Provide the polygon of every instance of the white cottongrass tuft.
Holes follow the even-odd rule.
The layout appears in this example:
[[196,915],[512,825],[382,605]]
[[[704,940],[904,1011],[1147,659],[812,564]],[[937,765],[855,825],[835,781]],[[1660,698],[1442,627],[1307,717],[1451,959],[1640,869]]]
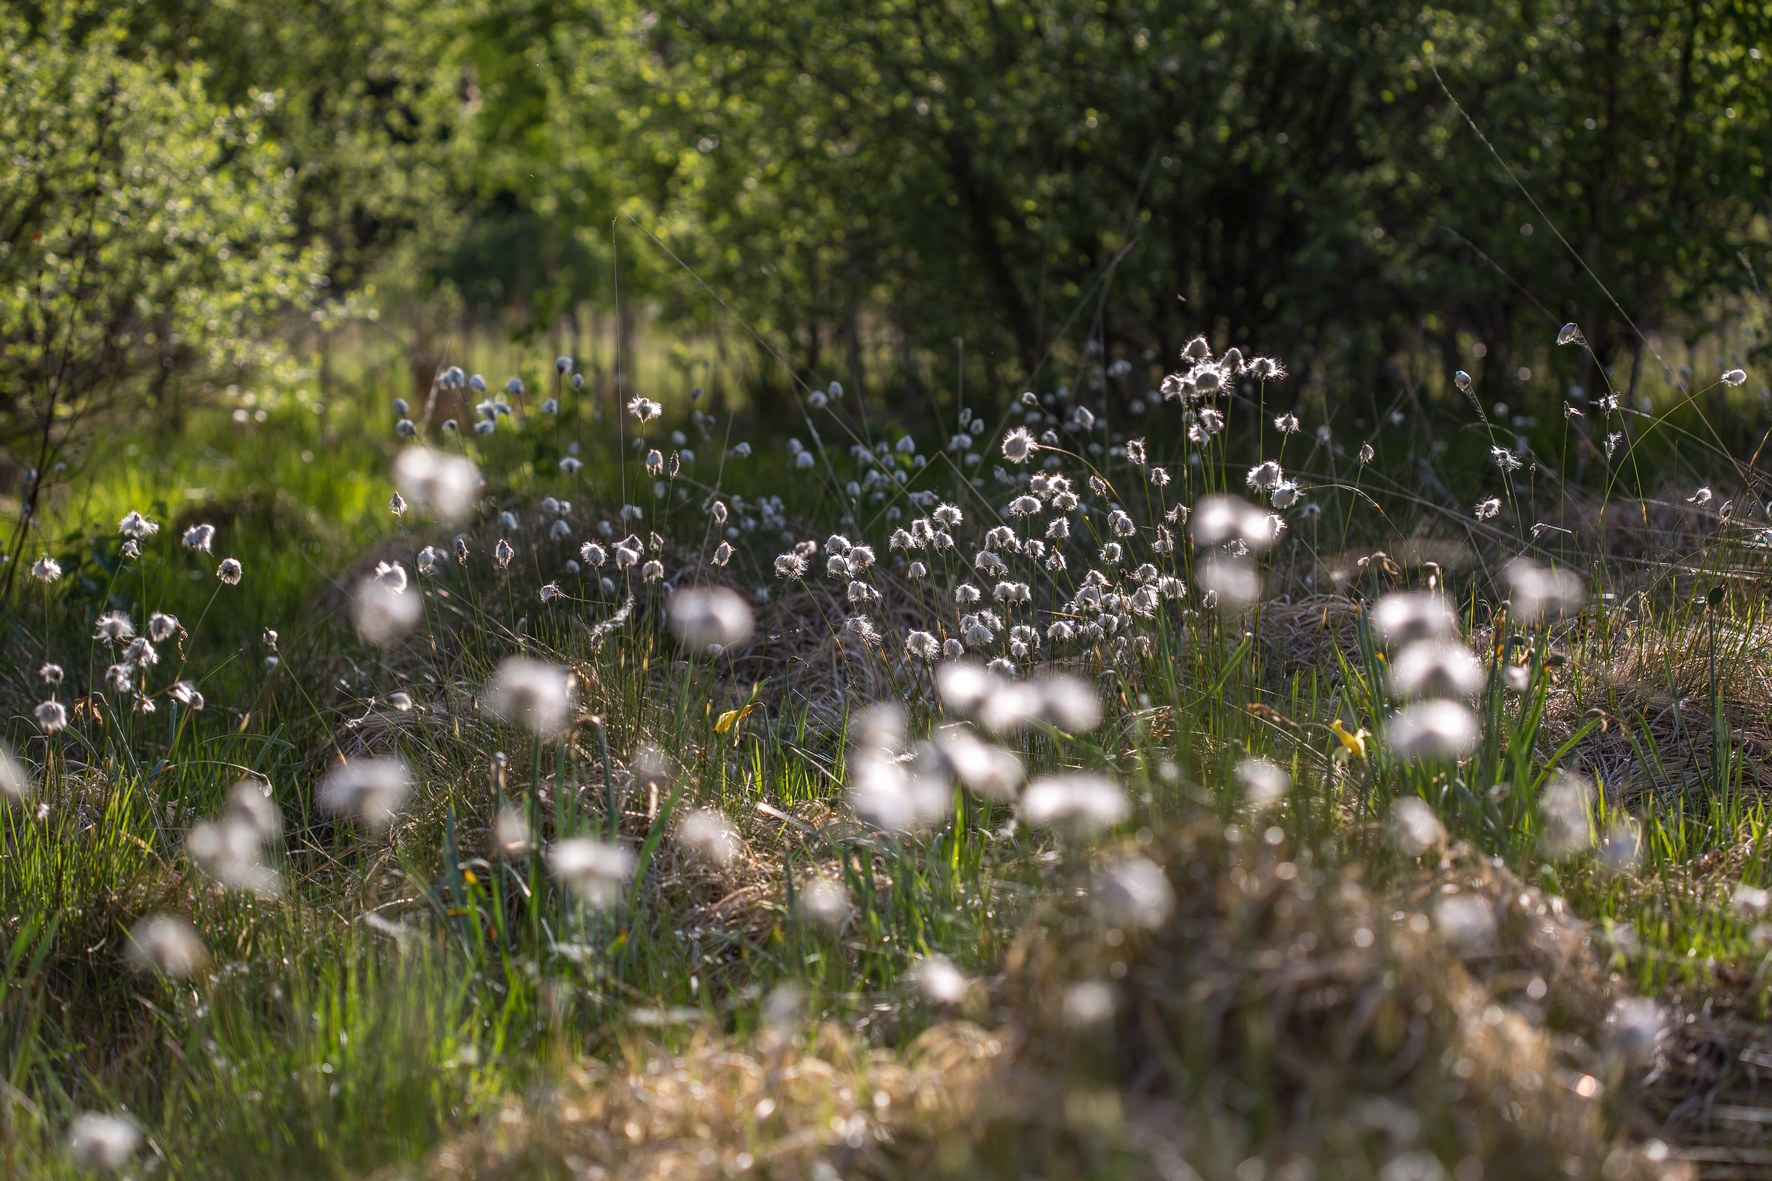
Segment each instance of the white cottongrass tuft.
[[1393,802],[1390,809],[1390,828],[1397,846],[1408,856],[1417,857],[1444,844],[1447,835],[1444,827],[1432,808],[1426,801],[1416,796],[1401,796]]
[[556,739],[569,729],[573,720],[574,695],[571,673],[563,667],[530,657],[514,656],[501,661],[483,692],[482,703],[488,713],[501,720],[523,724],[542,740]]
[[610,907],[619,902],[631,879],[634,868],[634,854],[623,846],[592,838],[572,838],[555,843],[546,854],[549,871],[584,904],[601,909]]
[[1547,857],[1558,858],[1592,849],[1595,840],[1592,823],[1592,816],[1595,794],[1592,785],[1580,777],[1559,771],[1552,775],[1541,790],[1538,801],[1539,829],[1538,846]]
[[158,523],[147,518],[138,511],[131,511],[120,520],[119,533],[126,538],[139,541],[156,535],[161,527]]
[[1385,745],[1394,756],[1407,761],[1426,762],[1453,762],[1474,752],[1480,738],[1480,727],[1476,713],[1464,703],[1448,700],[1429,700],[1406,706],[1387,721],[1383,733]]
[[62,568],[56,560],[45,554],[38,559],[30,568],[31,576],[37,580],[46,583],[52,583],[61,577],[63,572]]
[[1235,777],[1248,803],[1258,811],[1270,808],[1288,796],[1292,785],[1291,777],[1279,764],[1268,758],[1260,756],[1251,756],[1239,761],[1235,771]]
[[323,811],[336,815],[353,815],[369,830],[378,832],[386,829],[404,804],[412,789],[411,773],[404,760],[397,757],[359,757],[334,768],[321,780],[316,800]]
[[949,772],[966,787],[981,797],[999,803],[1013,802],[1026,774],[1021,759],[1013,752],[980,739],[961,724],[944,728],[937,737],[936,746]]
[[1030,432],[1024,427],[1016,427],[1007,433],[1002,441],[1001,450],[1005,459],[1012,463],[1025,464],[1040,447]]
[[127,950],[127,958],[131,968],[139,973],[157,972],[171,979],[183,979],[197,974],[206,966],[208,957],[200,936],[187,920],[173,916],[157,915],[142,919],[131,929]]
[[96,621],[94,638],[110,646],[128,642],[135,637],[135,628],[128,616],[120,612],[113,611],[100,615]]
[[206,523],[189,526],[182,535],[182,543],[185,548],[194,552],[207,554],[211,552],[216,531],[214,526]]
[[397,489],[412,506],[446,524],[456,524],[465,520],[471,512],[481,481],[478,467],[466,457],[413,445],[403,449],[396,458],[393,469],[393,479]]
[[1387,594],[1372,608],[1369,619],[1372,630],[1384,644],[1395,649],[1424,640],[1452,638],[1458,635],[1458,621],[1451,607],[1443,597],[1431,591],[1413,591]]
[[1425,640],[1411,644],[1395,655],[1389,666],[1389,677],[1393,693],[1405,699],[1443,698],[1471,698],[1480,692],[1486,680],[1486,672],[1480,660],[1462,645],[1446,640]]
[[1632,1065],[1644,1065],[1655,1058],[1668,1032],[1667,1015],[1655,1001],[1641,996],[1623,998],[1615,1005],[1607,1020],[1611,1050]]
[[1747,373],[1742,368],[1733,368],[1721,373],[1720,380],[1723,384],[1733,387],[1739,386],[1745,383],[1747,379]]
[[1280,529],[1274,524],[1275,518],[1264,509],[1239,497],[1223,494],[1212,494],[1199,499],[1188,519],[1190,534],[1197,546],[1208,548],[1238,542],[1254,553],[1266,552],[1279,539]]
[[1586,586],[1580,576],[1565,568],[1545,567],[1524,558],[1518,558],[1509,564],[1505,573],[1511,591],[1512,614],[1517,621],[1528,625],[1542,621],[1553,620],[1580,607],[1585,602]]
[[507,803],[501,803],[495,818],[493,829],[494,847],[499,854],[506,857],[518,857],[532,853],[535,847],[530,825],[524,813]]
[[1028,822],[1074,836],[1087,836],[1097,834],[1123,821],[1130,814],[1130,803],[1123,788],[1108,777],[1088,772],[1073,772],[1046,776],[1031,783],[1021,798],[1021,812]]
[[422,616],[423,607],[420,594],[407,592],[403,569],[397,583],[385,577],[369,577],[359,583],[351,603],[351,617],[356,632],[367,643],[384,648],[393,644],[413,630]]
[[1103,919],[1113,926],[1153,930],[1162,926],[1174,911],[1177,898],[1163,868],[1148,858],[1133,854],[1109,862],[1094,874],[1092,893],[1095,904]]
[[223,560],[219,565],[217,571],[217,578],[226,585],[238,585],[242,579],[243,573],[242,563],[237,559],[231,557]]
[[923,830],[945,820],[953,804],[953,793],[946,777],[926,769],[911,766],[897,754],[904,741],[904,712],[895,702],[868,706],[851,725],[848,741],[847,774],[849,802],[863,821],[886,832],[909,832]]
[[1479,895],[1459,893],[1443,895],[1433,907],[1433,922],[1443,937],[1456,951],[1467,954],[1486,950],[1494,945],[1497,927],[1493,906]]
[[667,607],[669,624],[679,643],[692,651],[704,651],[715,647],[725,649],[742,643],[753,635],[754,617],[750,606],[737,592],[725,587],[696,587],[680,590],[672,596]]
[[65,728],[67,724],[67,711],[61,703],[52,700],[43,702],[35,708],[34,717],[37,724],[44,733],[55,733]]
[[933,955],[919,960],[911,971],[911,980],[926,1000],[933,1005],[948,1007],[957,1006],[964,1001],[971,988],[971,981],[945,956]]
[[732,863],[744,849],[743,840],[736,828],[724,814],[715,808],[699,808],[688,813],[681,822],[676,833],[676,842],[693,855],[715,867],[724,867]]
[[799,889],[796,900],[796,912],[802,919],[834,930],[840,928],[852,915],[854,909],[847,888],[839,882],[827,878],[815,877],[807,880]]
[[0,804],[22,806],[28,799],[31,793],[31,784],[27,770],[4,745],[0,743]]
[[118,1172],[125,1168],[141,1148],[144,1138],[138,1125],[126,1115],[83,1113],[75,1118],[70,1125],[66,1137],[66,1150],[71,1163],[77,1167],[91,1171]]

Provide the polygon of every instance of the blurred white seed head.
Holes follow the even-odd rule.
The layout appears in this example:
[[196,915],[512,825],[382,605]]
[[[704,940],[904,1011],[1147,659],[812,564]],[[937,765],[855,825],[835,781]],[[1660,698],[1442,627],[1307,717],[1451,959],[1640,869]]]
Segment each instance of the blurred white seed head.
[[749,639],[754,629],[754,615],[749,605],[737,592],[725,587],[696,587],[678,591],[670,599],[667,610],[671,630],[681,645],[692,651],[705,651],[711,647],[730,648]]
[[1163,868],[1149,858],[1133,855],[1110,860],[1094,874],[1092,893],[1095,905],[1102,918],[1112,926],[1127,928],[1156,929],[1162,926],[1174,911],[1176,896]]
[[904,743],[904,713],[896,703],[881,703],[866,708],[851,725],[846,770],[850,805],[865,822],[886,832],[910,832],[926,829],[946,819],[954,799],[947,777],[927,767],[914,767],[898,755]]
[[131,968],[139,973],[157,972],[171,979],[183,979],[199,973],[208,962],[207,952],[196,930],[185,919],[164,915],[143,918],[131,929],[126,956]]
[[734,825],[722,812],[715,808],[700,808],[692,811],[683,818],[676,833],[676,840],[686,851],[715,867],[724,867],[732,863],[744,849],[743,839]]
[[957,1006],[964,1001],[972,984],[961,971],[945,956],[935,955],[920,960],[912,969],[911,978],[917,989],[930,1004],[945,1007]]
[[1447,835],[1444,827],[1430,805],[1418,796],[1401,796],[1394,801],[1390,810],[1390,828],[1397,846],[1408,856],[1418,857],[1444,844]]
[[1619,1000],[1607,1018],[1611,1051],[1633,1067],[1645,1065],[1655,1058],[1667,1034],[1667,1015],[1657,1003],[1645,997],[1635,996]]
[[1772,893],[1762,887],[1753,886],[1746,883],[1739,883],[1731,896],[1731,906],[1739,916],[1750,920],[1757,919],[1765,915],[1768,909],[1772,909]]
[[1104,981],[1087,980],[1075,983],[1066,990],[1062,1004],[1062,1015],[1066,1025],[1080,1029],[1098,1025],[1112,1018],[1118,1006],[1114,988]]
[[1591,849],[1594,842],[1592,819],[1594,792],[1591,784],[1584,779],[1561,771],[1552,774],[1541,791],[1538,802],[1539,826],[1538,843],[1544,854],[1555,859]]
[[1194,506],[1188,521],[1190,535],[1197,546],[1207,549],[1239,541],[1252,552],[1260,553],[1271,547],[1279,536],[1265,510],[1238,497],[1222,494],[1213,494],[1201,498]]
[[534,844],[529,823],[524,813],[507,803],[501,803],[494,820],[493,837],[496,852],[505,857],[517,857],[526,855],[534,850]]
[[1095,835],[1123,821],[1130,814],[1130,804],[1123,787],[1104,776],[1086,772],[1073,772],[1046,776],[1031,783],[1023,794],[1021,802],[1022,814],[1028,822],[1076,837]]
[[1433,908],[1433,920],[1437,929],[1450,946],[1462,953],[1474,953],[1494,946],[1496,934],[1496,923],[1492,905],[1479,895],[1461,893],[1442,896]]
[[1011,751],[981,740],[964,726],[954,725],[943,729],[937,737],[937,747],[944,762],[955,778],[980,797],[999,803],[1012,802],[1025,777],[1022,760]]
[[0,805],[23,806],[31,795],[30,778],[25,767],[4,744],[0,744]]
[[1209,605],[1220,611],[1229,612],[1239,611],[1252,606],[1262,598],[1262,583],[1260,575],[1252,562],[1243,558],[1214,554],[1203,559],[1197,568],[1196,583]]
[[323,777],[317,793],[317,802],[323,811],[336,815],[353,815],[370,831],[380,831],[387,828],[409,796],[412,785],[410,772],[404,760],[397,757],[359,757],[335,767]]
[[1385,645],[1395,650],[1424,640],[1455,639],[1458,634],[1458,621],[1447,601],[1437,593],[1429,591],[1410,591],[1384,595],[1372,609],[1369,617],[1372,630]]
[[634,854],[623,846],[591,838],[573,838],[558,842],[547,851],[547,864],[554,876],[584,904],[598,908],[609,908],[619,901],[630,882],[634,867]]
[[446,524],[456,524],[465,520],[471,512],[480,482],[480,474],[475,464],[465,457],[418,446],[411,446],[403,449],[394,461],[393,478],[397,489],[410,505]]
[[539,739],[548,740],[558,738],[569,729],[573,719],[574,696],[571,675],[565,668],[532,657],[513,656],[501,661],[483,692],[482,703],[488,713],[501,720],[526,725]]
[[358,585],[350,603],[353,626],[361,639],[377,647],[385,648],[397,642],[415,628],[422,616],[423,604],[419,594],[407,592],[403,572],[398,584],[381,577],[364,578]]
[[1579,576],[1567,568],[1542,566],[1525,558],[1519,558],[1510,563],[1506,570],[1514,619],[1528,625],[1542,621],[1550,621],[1579,608],[1586,599],[1586,585]]
[[1460,702],[1445,700],[1429,700],[1406,706],[1387,721],[1383,733],[1385,746],[1394,756],[1407,761],[1434,762],[1453,762],[1474,752],[1480,738],[1480,728],[1477,716],[1470,707]]
[[1409,645],[1396,654],[1389,667],[1389,677],[1392,690],[1397,696],[1407,699],[1442,698],[1464,699],[1474,697],[1482,690],[1486,677],[1482,663],[1466,647],[1448,640],[1424,640]]
[[847,888],[840,883],[821,876],[807,879],[798,892],[796,902],[797,912],[802,919],[832,929],[839,929],[853,913],[853,906]]
[[249,776],[237,782],[232,787],[224,804],[223,819],[245,825],[261,844],[282,837],[284,826],[282,814],[271,798],[269,781]]
[[216,532],[215,527],[206,523],[189,526],[182,535],[182,542],[185,548],[198,553],[210,553]]
[[96,1113],[83,1113],[75,1118],[69,1126],[66,1139],[66,1150],[71,1163],[77,1167],[91,1171],[118,1172],[125,1168],[142,1147],[143,1136],[139,1127],[128,1116]]
[[1251,756],[1240,761],[1235,772],[1236,778],[1249,804],[1257,810],[1266,810],[1285,798],[1289,794],[1292,785],[1290,776],[1280,765],[1265,757]]

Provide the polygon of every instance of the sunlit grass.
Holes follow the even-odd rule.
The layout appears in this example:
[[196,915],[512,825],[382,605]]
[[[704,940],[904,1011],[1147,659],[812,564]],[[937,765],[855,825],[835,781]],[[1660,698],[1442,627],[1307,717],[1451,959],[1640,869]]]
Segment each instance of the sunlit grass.
[[[179,1176],[457,1169],[459,1152],[562,1169],[548,1141],[496,1146],[490,1128],[547,1125],[550,1086],[663,1054],[683,1070],[723,1043],[738,1062],[793,1042],[835,1080],[877,1050],[852,1076],[898,1096],[884,1069],[976,1024],[991,1031],[976,1127],[962,1131],[925,1109],[896,1126],[910,1159],[963,1176],[1022,1172],[1036,1144],[1079,1171],[1118,1175],[1156,1151],[1140,1103],[1179,1104],[1203,1175],[1315,1157],[1334,1175],[1374,1175],[1407,1152],[1520,1162],[1567,1136],[1590,1152],[1632,1151],[1636,1113],[1653,1104],[1639,1026],[1615,1019],[1613,969],[1669,1004],[1737,1006],[1761,1019],[1766,816],[1756,791],[1764,605],[1741,590],[1761,562],[1759,511],[1668,495],[1685,470],[1728,471],[1687,417],[1604,411],[1658,443],[1626,444],[1597,493],[1576,483],[1570,456],[1610,432],[1568,433],[1523,474],[1482,465],[1492,444],[1439,470],[1461,490],[1454,505],[1346,438],[1286,433],[1279,381],[1253,381],[1200,343],[1195,373],[1224,364],[1226,388],[1150,399],[1124,429],[1072,402],[1015,403],[995,422],[885,426],[833,392],[802,390],[800,421],[752,438],[677,390],[655,425],[579,398],[546,357],[480,435],[473,404],[498,392],[448,389],[418,431],[486,476],[463,521],[431,522],[417,490],[392,510],[395,410],[278,403],[260,420],[204,419],[172,446],[145,443],[67,483],[37,537],[64,574],[19,584],[8,634],[10,737],[33,782],[0,816],[0,1119],[21,1176],[66,1168],[65,1132],[79,1111],[127,1112],[147,1135],[138,1157]],[[828,1123],[853,1097],[815,1089],[777,1119],[740,1112],[708,1133],[725,1152],[857,1153]],[[283,823],[218,861],[281,887],[242,891],[186,841],[248,776],[266,781]],[[688,650],[666,622],[676,584],[737,587],[760,633],[712,654]],[[129,972],[131,929],[154,913],[189,919],[209,961],[185,979]],[[175,613],[184,630],[110,684],[122,647],[91,638],[105,611]],[[345,802],[323,785],[371,755],[404,761],[411,793]],[[1488,1005],[1506,1011],[1517,1054],[1589,1082],[1507,1082],[1505,1046],[1465,1026]],[[1428,675],[1374,608],[1432,587]],[[1497,1117],[1452,1068],[1461,1052],[1484,1081],[1534,1118]],[[418,607],[376,633],[361,606],[380,584]],[[1347,1131],[1380,1103],[1411,1103],[1412,1132]],[[940,681],[951,641],[980,669],[976,700]],[[116,523],[132,511],[162,524],[129,558]],[[1342,1077],[1299,1064],[1319,1038],[1350,1057]],[[30,712],[47,694],[72,712],[67,729],[41,733]],[[1404,726],[1425,703],[1457,725],[1445,735]],[[199,522],[217,526],[213,552],[189,552],[179,538]],[[878,1107],[854,1126],[873,1145],[893,1121]],[[907,634],[927,630],[940,661],[907,654]],[[720,818],[710,840],[685,835],[690,814]],[[239,587],[217,580],[221,557],[244,564]],[[614,1129],[638,1153],[654,1133]]]

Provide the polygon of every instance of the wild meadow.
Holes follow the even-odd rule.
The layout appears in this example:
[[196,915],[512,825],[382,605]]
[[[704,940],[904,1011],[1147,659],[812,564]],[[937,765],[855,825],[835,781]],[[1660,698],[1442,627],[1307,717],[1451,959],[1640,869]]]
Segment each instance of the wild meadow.
[[[1155,367],[1088,351],[1080,384],[918,430],[884,424],[837,383],[796,391],[798,421],[769,433],[683,389],[610,400],[566,358],[492,379],[446,364],[426,393],[321,423],[304,408],[207,420],[173,453],[129,455],[49,510],[14,567],[7,651],[0,1081],[10,1176],[1060,1176],[1301,1177],[1748,1176],[1762,1168],[1766,819],[1757,791],[1768,725],[1761,574],[1770,525],[1750,480],[1673,488],[1677,463],[1728,471],[1693,408],[1748,392],[1739,368],[1677,381],[1661,404],[1608,392],[1568,399],[1544,452],[1471,399],[1483,442],[1469,497],[1442,507],[1389,429],[1358,438],[1294,410],[1284,361],[1195,338]],[[1603,496],[1566,480],[1579,451],[1605,465]]]
[[1388,0],[545,0],[21,0],[0,7],[0,1178],[1161,1178],[1174,1181],[1463,1181],[1772,1177],[1772,892],[1768,302],[1772,125],[1764,5],[1743,0],[1456,5]]

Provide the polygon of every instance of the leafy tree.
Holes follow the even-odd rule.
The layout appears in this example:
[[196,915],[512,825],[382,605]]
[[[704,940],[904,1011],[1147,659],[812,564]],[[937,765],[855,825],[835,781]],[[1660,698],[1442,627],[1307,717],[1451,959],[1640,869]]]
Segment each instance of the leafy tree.
[[[262,137],[262,115],[275,101],[266,94],[251,105],[220,107],[205,95],[201,70],[147,59],[127,43],[122,26],[88,9],[73,9],[31,24],[15,12],[0,14],[0,53],[11,65],[0,81],[0,143],[7,144],[7,167],[0,171],[0,451],[20,486],[20,516],[29,525],[50,474],[84,425],[145,390],[153,400],[179,375],[239,373],[274,356],[279,318],[314,298],[320,257],[293,244],[290,211],[292,181],[279,150]],[[5,586],[15,578],[28,530],[15,533]]]

